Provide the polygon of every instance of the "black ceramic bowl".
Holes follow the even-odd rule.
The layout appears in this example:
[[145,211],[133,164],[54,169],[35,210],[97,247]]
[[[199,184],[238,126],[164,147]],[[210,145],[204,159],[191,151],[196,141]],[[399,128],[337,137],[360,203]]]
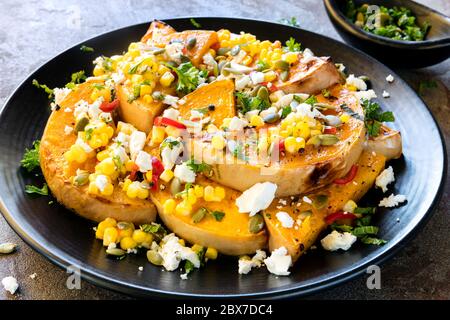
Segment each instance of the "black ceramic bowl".
[[[92,228],[94,224],[78,216],[57,203],[49,204],[50,197],[31,197],[24,192],[24,185],[29,184],[43,185],[42,177],[26,173],[19,166],[25,147],[30,147],[33,140],[40,138],[50,112],[47,95],[32,85],[33,78],[52,87],[65,85],[74,71],[84,70],[90,74],[93,68],[92,60],[99,55],[112,55],[125,51],[130,42],[138,40],[147,30],[149,23],[135,25],[109,32],[73,46],[50,60],[28,76],[9,98],[0,112],[0,209],[11,226],[26,242],[53,262],[65,268],[71,265],[80,269],[83,278],[102,286],[130,294],[142,296],[155,295],[210,298],[219,297],[283,297],[305,294],[324,289],[364,273],[369,265],[378,264],[390,257],[406,244],[418,231],[431,214],[442,192],[447,168],[445,147],[438,127],[427,107],[412,89],[394,72],[371,57],[342,43],[318,34],[280,24],[246,19],[222,18],[195,18],[206,29],[216,30],[226,28],[234,32],[244,31],[252,33],[261,39],[286,41],[292,36],[318,55],[331,55],[335,61],[344,63],[349,73],[370,77],[373,90],[379,94],[384,90],[388,90],[392,96],[388,99],[377,99],[383,109],[393,110],[396,120],[392,127],[402,132],[404,157],[389,163],[394,167],[396,182],[389,186],[389,193],[383,194],[378,190],[373,190],[365,196],[362,205],[374,205],[383,197],[391,193],[407,195],[408,203],[398,208],[380,208],[373,221],[380,227],[380,237],[389,241],[383,246],[371,246],[358,243],[348,252],[326,252],[319,247],[307,253],[292,269],[289,277],[278,277],[268,273],[266,268],[257,269],[246,275],[239,275],[236,257],[221,257],[216,261],[209,262],[207,267],[191,274],[188,280],[180,280],[180,272],[165,272],[147,262],[145,254],[131,255],[120,261],[108,259],[100,241],[96,240]],[[178,30],[193,29],[188,18],[164,20]],[[81,44],[95,48],[95,52],[87,53],[80,51]],[[395,77],[394,83],[388,83],[385,79],[389,73]],[[144,266],[143,272],[138,270],[138,266]],[[418,125],[425,130],[417,130]]]
[[365,3],[373,5],[382,5],[387,7],[402,6],[410,9],[416,16],[420,25],[425,21],[431,22],[431,28],[424,41],[402,41],[380,36],[367,32],[356,26],[349,20],[345,17],[343,9],[347,0],[324,0],[326,10],[335,28],[345,40],[354,46],[374,56],[383,62],[393,67],[423,67],[433,65],[445,60],[450,57],[450,18],[434,10],[410,0],[356,0],[354,1],[357,6]]

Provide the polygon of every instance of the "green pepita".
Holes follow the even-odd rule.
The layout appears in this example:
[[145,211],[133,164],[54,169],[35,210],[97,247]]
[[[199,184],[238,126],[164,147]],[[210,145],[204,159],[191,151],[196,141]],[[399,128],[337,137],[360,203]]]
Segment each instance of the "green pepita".
[[283,60],[279,60],[275,62],[274,65],[275,68],[283,71],[288,71],[290,67],[290,64],[287,62]]
[[108,248],[106,251],[107,254],[113,256],[119,257],[124,255],[127,253],[123,250],[118,248]]
[[195,46],[197,42],[196,38],[194,37],[190,38],[187,41],[186,47],[188,50],[192,50]]
[[239,55],[239,53],[241,49],[239,45],[237,45],[233,47],[230,51],[230,53],[232,56],[236,56],[238,53]]
[[280,118],[280,115],[277,113],[272,113],[268,115],[263,118],[264,122],[267,123],[273,123],[277,122]]
[[170,185],[170,191],[173,197],[174,196],[181,192],[182,187],[181,182],[178,178],[173,178]]
[[225,54],[227,54],[230,50],[230,48],[226,47],[222,47],[224,48],[219,48],[217,51],[217,55],[220,56],[225,56]]
[[328,201],[328,196],[326,195],[317,195],[313,200],[313,207],[319,210],[324,208],[327,205]]
[[257,233],[263,229],[264,225],[264,221],[263,217],[259,214],[255,214],[254,216],[250,217],[249,222],[249,231],[252,233]]
[[198,223],[203,220],[203,219],[206,215],[207,211],[207,209],[202,207],[193,214],[192,219],[194,223]]
[[321,145],[323,145],[327,146],[336,144],[339,140],[339,139],[336,135],[328,134],[322,134],[317,136],[321,139]]
[[127,230],[131,229],[134,230],[134,225],[132,223],[128,222],[118,222],[117,224],[117,228],[121,230]]
[[267,100],[269,97],[269,93],[268,89],[264,86],[262,86],[258,89],[257,93],[257,97],[261,99],[262,100]]
[[13,243],[4,243],[0,244],[0,253],[3,254],[7,254],[11,253],[15,251],[17,247],[17,245]]
[[336,106],[331,105],[326,103],[316,103],[312,106],[318,109],[324,109],[324,110],[328,109],[332,109],[332,110],[336,109]]
[[162,265],[163,261],[163,260],[162,256],[156,251],[154,250],[151,250],[147,251],[147,258],[149,262],[157,266],[158,266]]
[[85,184],[89,181],[89,172],[84,170],[79,170],[76,175],[73,179],[72,181],[73,185],[77,186],[81,186]]
[[82,117],[76,122],[75,129],[76,132],[84,131],[85,128],[88,124],[89,123],[89,119],[86,117]]

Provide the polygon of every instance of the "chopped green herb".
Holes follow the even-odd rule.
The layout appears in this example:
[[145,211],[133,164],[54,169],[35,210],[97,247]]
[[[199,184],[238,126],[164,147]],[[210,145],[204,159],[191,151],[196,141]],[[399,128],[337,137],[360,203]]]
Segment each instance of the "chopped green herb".
[[236,92],[235,95],[238,109],[244,114],[252,110],[264,110],[270,107],[270,103],[269,98],[263,99],[257,96],[254,97],[248,94],[241,92]]
[[160,224],[153,222],[150,224],[148,224],[140,225],[140,229],[145,232],[148,233],[152,234],[157,242],[161,241],[167,234],[167,230]]
[[311,96],[307,98],[307,99],[303,102],[307,104],[314,105],[316,102],[317,104],[317,100],[316,96],[312,95]]
[[191,62],[187,62],[180,64],[177,68],[167,63],[166,66],[173,70],[178,76],[176,90],[179,94],[185,95],[195,90],[199,85],[205,81],[208,73],[207,70],[200,70],[193,66]]
[[376,211],[376,207],[368,207],[364,208],[360,207],[356,207],[358,208],[355,208],[354,213],[363,214],[375,214]]
[[292,109],[290,105],[285,107],[282,110],[281,118],[283,119],[287,117],[292,111]]
[[94,52],[94,49],[91,47],[85,46],[87,45],[82,45],[80,48],[81,51],[86,52]]
[[25,192],[29,194],[37,194],[47,196],[48,194],[48,187],[46,183],[45,182],[42,188],[32,185],[26,185],[25,188]]
[[378,233],[379,229],[378,227],[372,226],[360,226],[353,229],[352,234],[358,237],[362,237],[368,235],[375,235]]
[[331,97],[331,92],[327,89],[322,89],[321,94],[322,92],[323,97],[327,98]]
[[40,142],[41,141],[37,140],[33,142],[33,145],[32,149],[25,149],[25,152],[21,161],[20,162],[22,167],[26,169],[28,172],[32,172],[32,171],[40,166],[39,157],[39,152]]
[[267,62],[260,60],[256,63],[256,67],[257,71],[261,71],[260,72],[265,70],[270,69],[270,65]]
[[113,71],[112,65],[113,63],[112,59],[108,57],[104,56],[102,56],[102,66],[104,70],[109,71]]
[[200,163],[196,162],[192,157],[190,160],[186,162],[186,165],[191,168],[191,170],[197,173],[203,172],[204,173],[210,173],[212,169],[210,165],[206,163],[202,162]]
[[186,259],[184,266],[185,273],[188,274],[192,272],[193,271],[195,267],[193,263],[191,261],[187,260]]
[[297,42],[296,41],[293,37],[289,37],[291,38],[287,41],[285,43],[286,46],[284,47],[285,51],[294,52],[300,52],[301,50],[301,44]]
[[71,82],[70,82],[66,84],[66,88],[72,89],[75,88],[76,84],[78,84],[82,82],[87,79],[86,78],[85,71],[81,70],[81,71],[76,72],[71,75]]
[[54,94],[53,89],[50,89],[47,85],[43,84],[41,84],[35,79],[32,80],[32,85],[33,85],[38,88],[42,89],[48,94],[48,98],[50,99],[52,98]]
[[366,99],[362,99],[362,105],[364,112],[364,120],[369,136],[374,137],[378,136],[383,121],[384,122],[391,122],[395,121],[394,115],[391,111],[381,112],[379,104]]
[[164,139],[160,146],[160,149],[165,149],[163,148],[169,147],[172,151],[173,147],[178,146],[181,142],[177,140],[172,140],[172,138],[167,138],[165,139]]
[[437,82],[433,80],[421,80],[419,84],[419,94],[422,95],[425,93],[426,89],[430,89],[438,87],[437,86]]
[[100,90],[105,89],[105,86],[101,84],[97,83],[95,83],[92,85],[94,89]]
[[85,136],[86,140],[91,140],[94,129],[95,128],[88,128],[90,129],[85,130]]
[[369,226],[371,224],[372,216],[370,215],[366,215],[356,220],[356,226],[360,227],[365,226]]
[[351,233],[353,229],[353,227],[349,225],[333,223],[330,227],[331,227],[332,231],[333,230],[344,232],[349,232]]
[[191,17],[190,22],[193,26],[197,28],[201,28],[201,24],[197,22],[193,17],[192,19]]
[[211,214],[214,218],[217,221],[221,221],[225,215],[225,213],[220,211],[212,211]]
[[290,19],[284,18],[279,20],[280,24],[281,23],[295,27],[300,27],[300,24],[298,22],[296,17],[291,17]]
[[362,238],[361,237],[360,241],[365,244],[378,245],[383,245],[387,243],[387,241],[385,240],[373,237],[366,236]]

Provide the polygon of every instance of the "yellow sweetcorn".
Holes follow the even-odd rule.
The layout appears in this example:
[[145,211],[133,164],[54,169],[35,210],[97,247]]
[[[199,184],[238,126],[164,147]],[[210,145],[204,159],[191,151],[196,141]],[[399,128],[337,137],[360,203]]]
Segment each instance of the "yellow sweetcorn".
[[127,191],[129,186],[132,182],[130,179],[125,179],[122,186],[122,190],[126,192]]
[[157,144],[161,144],[165,137],[165,131],[164,127],[158,126],[153,126],[152,131],[151,140],[151,144],[155,145]]
[[289,64],[293,64],[297,62],[298,60],[298,53],[292,52],[288,52],[282,55],[282,60],[283,60],[289,63]]
[[175,210],[176,204],[175,200],[173,199],[168,199],[164,202],[163,206],[163,210],[165,214],[173,214]]
[[131,81],[133,85],[139,85],[144,81],[144,77],[142,75],[138,74],[133,74],[131,77]]
[[152,92],[152,87],[149,85],[141,85],[140,88],[140,97],[142,97],[146,95],[150,95]]
[[216,260],[218,256],[218,252],[215,248],[209,247],[208,247],[205,253],[205,257],[208,259],[212,260]]
[[126,193],[128,197],[133,199],[135,198],[142,199],[146,199],[149,195],[149,191],[142,183],[138,181],[133,181],[135,182],[132,182],[127,186]]
[[149,94],[147,94],[143,96],[142,99],[144,103],[149,104],[153,102],[154,101],[152,96]]
[[350,119],[351,116],[349,114],[345,113],[341,115],[340,118],[340,119],[342,123],[347,123]]
[[186,246],[185,240],[183,239],[179,239],[178,242],[180,245],[185,246]]
[[192,207],[190,203],[188,201],[184,200],[177,204],[175,210],[177,214],[184,215],[190,215],[192,211]]
[[301,149],[305,147],[305,141],[303,138],[299,137],[295,138],[296,137],[287,137],[284,142],[285,147],[286,151],[292,154],[294,154],[298,152]]
[[80,145],[76,144],[75,144],[71,146],[69,150],[64,153],[64,156],[66,160],[70,163],[71,162],[83,163],[88,159],[88,155],[86,151]]
[[121,132],[127,135],[131,135],[136,129],[133,125],[120,121],[119,121],[117,125],[117,133]]
[[104,230],[103,239],[103,244],[104,246],[108,246],[112,243],[116,243],[118,235],[118,231],[117,228],[113,227],[108,227]]
[[131,237],[125,237],[120,240],[120,246],[123,250],[127,250],[136,248],[137,246],[137,242]]
[[197,253],[201,252],[203,250],[203,246],[202,246],[198,244],[194,244],[191,248],[191,250],[192,250]]
[[106,73],[105,72],[104,68],[101,67],[97,65],[97,67],[96,65],[93,71],[93,75],[97,77],[102,75]]
[[195,204],[197,202],[197,198],[195,194],[195,192],[193,188],[189,188],[187,191],[187,193],[184,193],[182,196],[183,200],[187,202],[191,205]]
[[250,119],[250,126],[259,127],[264,126],[264,120],[258,115],[253,115]]
[[249,66],[252,62],[253,60],[251,56],[247,55],[242,61],[242,64],[246,66]]
[[217,201],[220,201],[224,199],[225,197],[225,189],[222,187],[217,186],[217,187],[214,188],[214,193],[216,197],[216,198],[220,199]]
[[224,118],[222,123],[221,128],[228,128],[230,124],[231,120],[231,118]]
[[140,229],[136,230],[135,229],[132,235],[132,239],[139,245],[144,243],[149,244],[151,244],[153,241],[153,237],[151,234],[147,233]]
[[174,75],[169,71],[166,71],[160,78],[160,84],[165,87],[169,87],[175,79]]
[[160,176],[160,179],[166,182],[168,182],[174,177],[174,173],[173,171],[169,169],[165,169]]
[[102,101],[107,101],[107,102],[111,100],[111,90],[105,87],[104,87],[100,89],[96,88],[94,88],[90,96],[90,98],[92,101],[96,101],[98,98],[103,97],[104,100]]
[[345,204],[343,208],[344,213],[345,212],[348,212],[353,213],[356,208],[357,208],[357,204],[352,200],[348,200]]
[[223,150],[225,146],[226,142],[223,136],[221,135],[214,135],[212,138],[211,143],[212,147],[217,150]]
[[215,187],[215,188],[211,186],[206,186],[204,189],[204,196],[203,196],[205,201],[213,202],[217,202],[222,201],[225,197],[225,189],[221,187]]
[[110,157],[110,153],[109,150],[103,150],[99,152],[98,152],[96,156],[96,157],[98,161],[102,161],[109,157]]
[[153,173],[152,170],[150,170],[145,173],[145,177],[147,181],[151,182],[153,177]]
[[96,238],[102,240],[105,232],[106,228],[111,227],[115,227],[117,224],[116,220],[112,218],[106,218],[105,220],[101,221],[98,225],[96,229]]
[[113,194],[114,188],[109,177],[106,176],[108,181],[105,186],[101,190],[94,179],[92,180],[91,181],[91,176],[96,176],[96,174],[91,174],[90,177],[90,182],[88,188],[88,193],[94,195],[100,195],[109,196]]
[[276,80],[277,76],[276,72],[272,71],[269,71],[264,73],[264,81],[268,82],[272,82],[272,81]]
[[195,196],[198,198],[202,198],[204,194],[204,187],[200,185],[195,185],[193,189],[194,189]]
[[98,163],[95,168],[96,173],[103,174],[109,176],[113,175],[116,171],[116,166],[113,159],[109,157],[110,158],[107,158]]
[[314,136],[315,136],[323,133],[322,132],[321,130],[313,129],[315,130],[311,130],[311,134],[309,135]]

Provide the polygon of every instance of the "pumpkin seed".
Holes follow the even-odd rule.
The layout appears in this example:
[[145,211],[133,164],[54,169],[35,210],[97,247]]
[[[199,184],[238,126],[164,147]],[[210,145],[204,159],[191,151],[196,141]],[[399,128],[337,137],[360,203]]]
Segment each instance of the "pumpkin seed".
[[192,37],[187,40],[186,48],[189,50],[193,49],[195,46],[197,41],[195,37]]
[[89,123],[89,119],[86,117],[82,117],[76,122],[75,129],[76,132],[84,131],[85,128],[88,124]]
[[132,223],[126,222],[118,222],[117,224],[117,228],[121,230],[126,230],[133,229],[134,231],[134,225]]
[[298,218],[302,220],[303,220],[312,215],[312,211],[308,210],[307,211],[303,211],[299,214]]
[[217,51],[217,55],[219,56],[223,56],[229,52],[230,50],[230,48],[226,47],[222,47],[224,48],[219,48]]
[[322,135],[318,135],[321,141],[321,145],[326,145],[324,146],[332,145],[336,144],[339,140],[339,139],[336,135],[328,134],[320,134]]
[[314,198],[313,203],[313,207],[319,210],[323,208],[327,205],[328,201],[328,196],[326,195],[318,195]]
[[274,63],[275,68],[283,71],[288,71],[290,67],[290,64],[287,62],[283,60],[279,60]]
[[269,93],[268,89],[264,86],[262,86],[258,89],[257,93],[257,97],[261,99],[262,100],[267,100],[269,97]]
[[148,252],[147,250],[147,258],[149,262],[153,264],[158,266],[162,265],[163,261],[162,257],[157,251],[153,250],[149,250]]
[[325,103],[316,103],[312,106],[319,109],[332,109],[332,110],[336,109],[336,107],[332,105]]
[[198,223],[206,216],[207,210],[207,209],[202,207],[193,214],[192,219],[194,223]]
[[239,45],[235,45],[230,51],[230,53],[232,56],[236,56],[238,53],[239,55],[239,53],[241,49]]
[[321,144],[321,140],[319,136],[320,135],[316,135],[312,137],[307,141],[308,142],[305,144],[309,145],[314,145],[315,147],[319,147]]
[[267,123],[274,123],[280,119],[280,115],[277,113],[272,113],[268,115],[263,118],[264,122]]
[[17,247],[17,245],[13,243],[4,243],[0,244],[0,253],[3,254],[7,254],[11,253],[15,251]]
[[255,214],[254,216],[250,217],[249,222],[249,231],[252,233],[257,233],[263,229],[264,225],[264,221],[263,217],[259,214]]
[[89,172],[84,170],[79,170],[74,178],[73,177],[72,183],[76,186],[81,186],[87,183],[89,179]]
[[289,77],[289,71],[282,71],[280,74],[280,79],[283,81],[287,81]]
[[163,48],[155,48],[151,50],[151,53],[154,55],[159,55],[164,53],[165,51],[165,49]]
[[126,252],[124,250],[117,248],[108,248],[106,251],[107,254],[110,255],[118,257],[121,256],[125,255]]
[[170,186],[170,191],[173,196],[174,196],[180,192],[181,192],[181,181],[177,178],[173,178],[171,183]]
[[340,125],[341,125],[342,122],[339,117],[332,115],[328,115],[324,117],[325,122],[329,125],[336,127]]
[[191,62],[189,57],[185,55],[181,55],[180,58],[181,63],[186,63]]
[[213,69],[213,73],[216,78],[219,74],[219,68],[218,64],[214,59]]

